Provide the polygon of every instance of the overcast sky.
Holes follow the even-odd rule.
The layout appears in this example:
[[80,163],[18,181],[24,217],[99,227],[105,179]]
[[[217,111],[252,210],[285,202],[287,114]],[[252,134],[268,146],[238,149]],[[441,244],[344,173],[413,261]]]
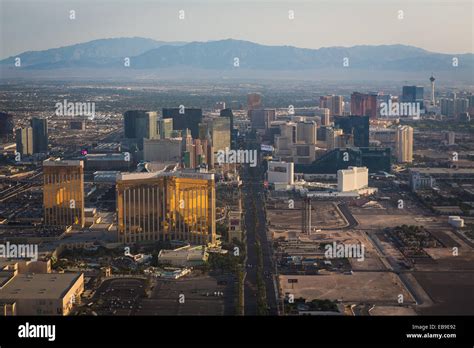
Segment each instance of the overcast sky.
[[[310,48],[341,46],[392,44],[403,44],[416,46],[430,51],[446,53],[473,53],[474,1],[470,0],[305,0],[186,0],[14,0],[0,0],[0,59],[30,50],[39,50],[58,47],[103,38],[140,36],[165,41],[204,41],[230,38],[246,40],[268,45],[288,45]],[[179,9],[185,11],[185,20],[178,19]],[[76,20],[69,19],[70,10],[76,11]],[[294,20],[289,19],[289,10],[294,11]],[[399,11],[403,11],[403,19],[399,19]]]

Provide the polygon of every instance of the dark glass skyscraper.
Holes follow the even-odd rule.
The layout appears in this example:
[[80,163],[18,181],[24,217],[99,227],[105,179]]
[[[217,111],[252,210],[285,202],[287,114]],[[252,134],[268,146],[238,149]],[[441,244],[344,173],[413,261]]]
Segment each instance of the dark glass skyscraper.
[[157,113],[158,112],[139,110],[133,110],[124,112],[124,126],[125,138],[132,139],[153,139],[158,136],[157,123],[158,118]]
[[31,121],[31,126],[33,130],[33,153],[48,153],[48,127],[47,120],[45,119],[34,117]]
[[196,108],[163,108],[162,116],[164,119],[169,118],[173,118],[173,129],[178,130],[182,130],[189,129],[193,138],[195,139],[199,137],[199,125],[202,121],[202,109]]
[[420,103],[420,109],[424,109],[423,101],[424,95],[424,87],[420,86],[403,86],[402,91],[402,102],[416,103]]
[[369,147],[369,116],[343,116],[334,118],[335,126],[343,130],[344,134],[352,134],[354,141],[354,146],[359,147]]
[[14,125],[13,116],[10,114],[2,112],[0,112],[0,140],[7,141],[9,141],[13,139],[13,133]]
[[158,113],[153,111],[137,110],[133,110],[124,112],[124,123],[125,145],[126,148],[133,152],[143,149],[143,145],[144,139],[158,139],[159,135],[158,128]]

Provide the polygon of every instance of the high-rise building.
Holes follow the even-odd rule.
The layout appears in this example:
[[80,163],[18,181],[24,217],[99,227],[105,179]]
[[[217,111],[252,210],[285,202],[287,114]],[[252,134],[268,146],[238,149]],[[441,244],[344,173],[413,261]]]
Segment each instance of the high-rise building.
[[320,96],[319,101],[319,107],[322,108],[326,108],[330,110],[331,110],[332,100],[331,102],[332,96],[328,95],[330,96]]
[[283,161],[298,163],[311,163],[316,157],[316,147],[317,127],[315,121],[293,122],[290,121],[284,122],[279,121],[271,127],[273,128],[278,124],[278,132],[274,132],[275,155]]
[[195,146],[191,133],[190,129],[186,129],[183,133],[184,133],[182,139],[183,160],[183,164],[185,168],[196,168],[197,165],[195,159]]
[[327,95],[329,96],[321,96],[320,99],[320,107],[322,108],[326,108],[330,110],[330,115],[333,116],[342,116],[344,111],[343,102],[343,96],[331,95]]
[[310,145],[314,145],[316,144],[317,136],[317,127],[316,122],[312,121],[306,121],[304,122],[299,122],[297,123],[296,132],[296,142],[299,142]]
[[372,119],[377,119],[377,93],[373,93],[365,94],[357,92],[351,93],[351,115],[364,116],[368,116]]
[[[230,118],[224,117],[218,117],[220,118],[215,118],[211,120],[208,120],[207,125],[209,134],[212,140],[213,147],[215,152],[221,151],[225,151],[226,147],[230,149],[231,145],[231,139]],[[205,137],[202,139],[206,139],[206,135]]]
[[469,95],[468,98],[469,107],[470,109],[474,109],[474,95]]
[[122,174],[118,177],[116,186],[117,194],[118,237],[120,242],[127,243],[150,241],[179,240],[201,245],[214,244],[216,240],[215,221],[215,187],[214,174],[204,173],[190,173],[178,172],[176,173],[140,173]]
[[334,121],[336,127],[342,129],[344,134],[353,135],[353,140],[354,146],[359,147],[369,147],[369,116],[343,116],[341,117],[335,117]]
[[20,128],[16,130],[16,146],[17,152],[21,154],[22,155],[32,155],[33,153],[33,130],[30,126],[25,128]]
[[313,162],[315,160],[316,156],[315,146],[310,144],[299,143],[295,143],[292,149],[292,161],[296,164],[309,164]]
[[431,105],[434,106],[436,105],[435,98],[435,79],[433,75],[432,75],[429,80],[430,80],[431,89],[431,93],[430,97]]
[[409,126],[400,126],[397,128],[396,145],[396,149],[397,161],[400,163],[411,163],[413,160],[413,128]]
[[455,116],[458,117],[459,115],[459,114],[467,112],[469,107],[469,99],[465,98],[456,98],[455,101]]
[[48,153],[48,128],[47,119],[45,119],[34,117],[31,121],[31,126],[33,130],[33,153]]
[[441,114],[445,116],[452,117],[454,117],[456,113],[456,109],[455,100],[446,98],[445,98],[440,99]]
[[337,171],[338,192],[347,192],[359,190],[368,186],[368,168],[364,167],[353,167],[351,166],[346,169],[341,169]]
[[44,225],[61,226],[78,225],[83,227],[85,223],[84,208],[84,177],[83,173],[84,167],[83,161],[54,161],[48,160],[43,162],[43,179],[44,177],[43,192],[44,220]]
[[297,124],[293,122],[288,121],[279,125],[279,135],[276,135],[274,140],[275,146],[277,153],[287,153],[285,152],[291,153],[292,146],[296,143],[297,135]]
[[420,109],[424,109],[424,87],[420,86],[403,86],[402,91],[402,102],[407,103],[405,102],[414,103],[419,103],[420,107]]
[[262,107],[262,98],[260,94],[256,93],[252,93],[247,95],[247,104],[248,110],[261,109]]
[[332,150],[337,148],[344,147],[344,146],[342,138],[343,134],[343,130],[341,129],[335,129],[331,127],[326,127],[326,138],[327,150]]
[[124,126],[125,138],[134,139],[155,139],[158,133],[157,128],[157,112],[152,111],[136,110],[132,110],[124,112]]
[[13,139],[13,133],[14,125],[13,116],[10,114],[4,112],[0,112],[0,141],[9,141]]
[[330,114],[330,110],[327,108],[321,108],[319,112],[320,113],[321,121],[321,125],[324,126],[329,126],[331,122]]
[[282,183],[290,185],[293,185],[294,181],[294,163],[290,162],[285,162],[269,161],[268,163],[267,178],[268,182],[273,184],[278,183]]
[[344,104],[343,97],[341,96],[334,96],[333,99],[333,114],[336,116],[342,116],[344,113]]
[[211,135],[207,123],[200,124],[200,129],[202,137],[195,139],[192,138],[190,130],[185,130],[182,139],[182,163],[185,168],[192,168],[194,169],[202,166],[206,166],[209,168],[213,168],[214,164],[214,149]]
[[173,131],[173,119],[171,118],[160,118],[158,121],[158,127],[159,139],[167,139],[172,137]]
[[196,108],[187,108],[183,107],[181,108],[163,108],[162,112],[164,120],[165,119],[169,118],[173,119],[173,129],[178,130],[182,130],[189,129],[193,138],[199,138],[199,125],[202,121],[202,109]]
[[440,100],[441,114],[445,116],[452,117],[459,117],[459,115],[464,113],[469,110],[470,103],[470,99],[466,98],[457,98],[456,94],[452,93],[452,98],[441,98]]
[[276,110],[274,109],[252,109],[248,111],[248,116],[250,120],[252,129],[266,129],[270,127],[271,122],[276,120]]
[[226,109],[222,109],[220,112],[220,117],[227,117],[230,119],[231,143],[231,148],[235,150],[238,135],[238,131],[234,129],[234,116],[232,110],[233,109],[227,108]]

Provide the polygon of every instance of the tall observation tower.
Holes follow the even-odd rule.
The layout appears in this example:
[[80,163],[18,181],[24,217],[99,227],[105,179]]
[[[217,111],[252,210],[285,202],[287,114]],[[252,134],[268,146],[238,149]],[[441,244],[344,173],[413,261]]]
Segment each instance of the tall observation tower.
[[431,105],[434,106],[435,106],[435,79],[432,74],[429,80],[430,80],[431,84]]

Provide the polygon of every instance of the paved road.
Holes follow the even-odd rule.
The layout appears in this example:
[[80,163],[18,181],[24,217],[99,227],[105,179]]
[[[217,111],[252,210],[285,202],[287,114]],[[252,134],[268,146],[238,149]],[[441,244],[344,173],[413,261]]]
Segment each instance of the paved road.
[[[244,166],[242,175],[243,179],[243,196],[244,202],[247,251],[247,255],[246,276],[244,284],[244,311],[245,315],[257,315],[257,259],[256,240],[260,241],[263,259],[263,270],[262,274],[265,284],[267,307],[269,315],[278,315],[277,301],[274,282],[273,278],[274,268],[271,251],[271,246],[267,238],[266,227],[265,200],[263,182],[263,170],[258,166],[254,167]],[[251,142],[248,147],[255,149],[260,145],[255,142]]]
[[350,210],[348,207],[346,202],[342,202],[338,204],[338,207],[341,213],[342,213],[349,224],[349,225],[344,228],[346,229],[351,229],[357,226],[358,224],[357,220],[355,219]]

